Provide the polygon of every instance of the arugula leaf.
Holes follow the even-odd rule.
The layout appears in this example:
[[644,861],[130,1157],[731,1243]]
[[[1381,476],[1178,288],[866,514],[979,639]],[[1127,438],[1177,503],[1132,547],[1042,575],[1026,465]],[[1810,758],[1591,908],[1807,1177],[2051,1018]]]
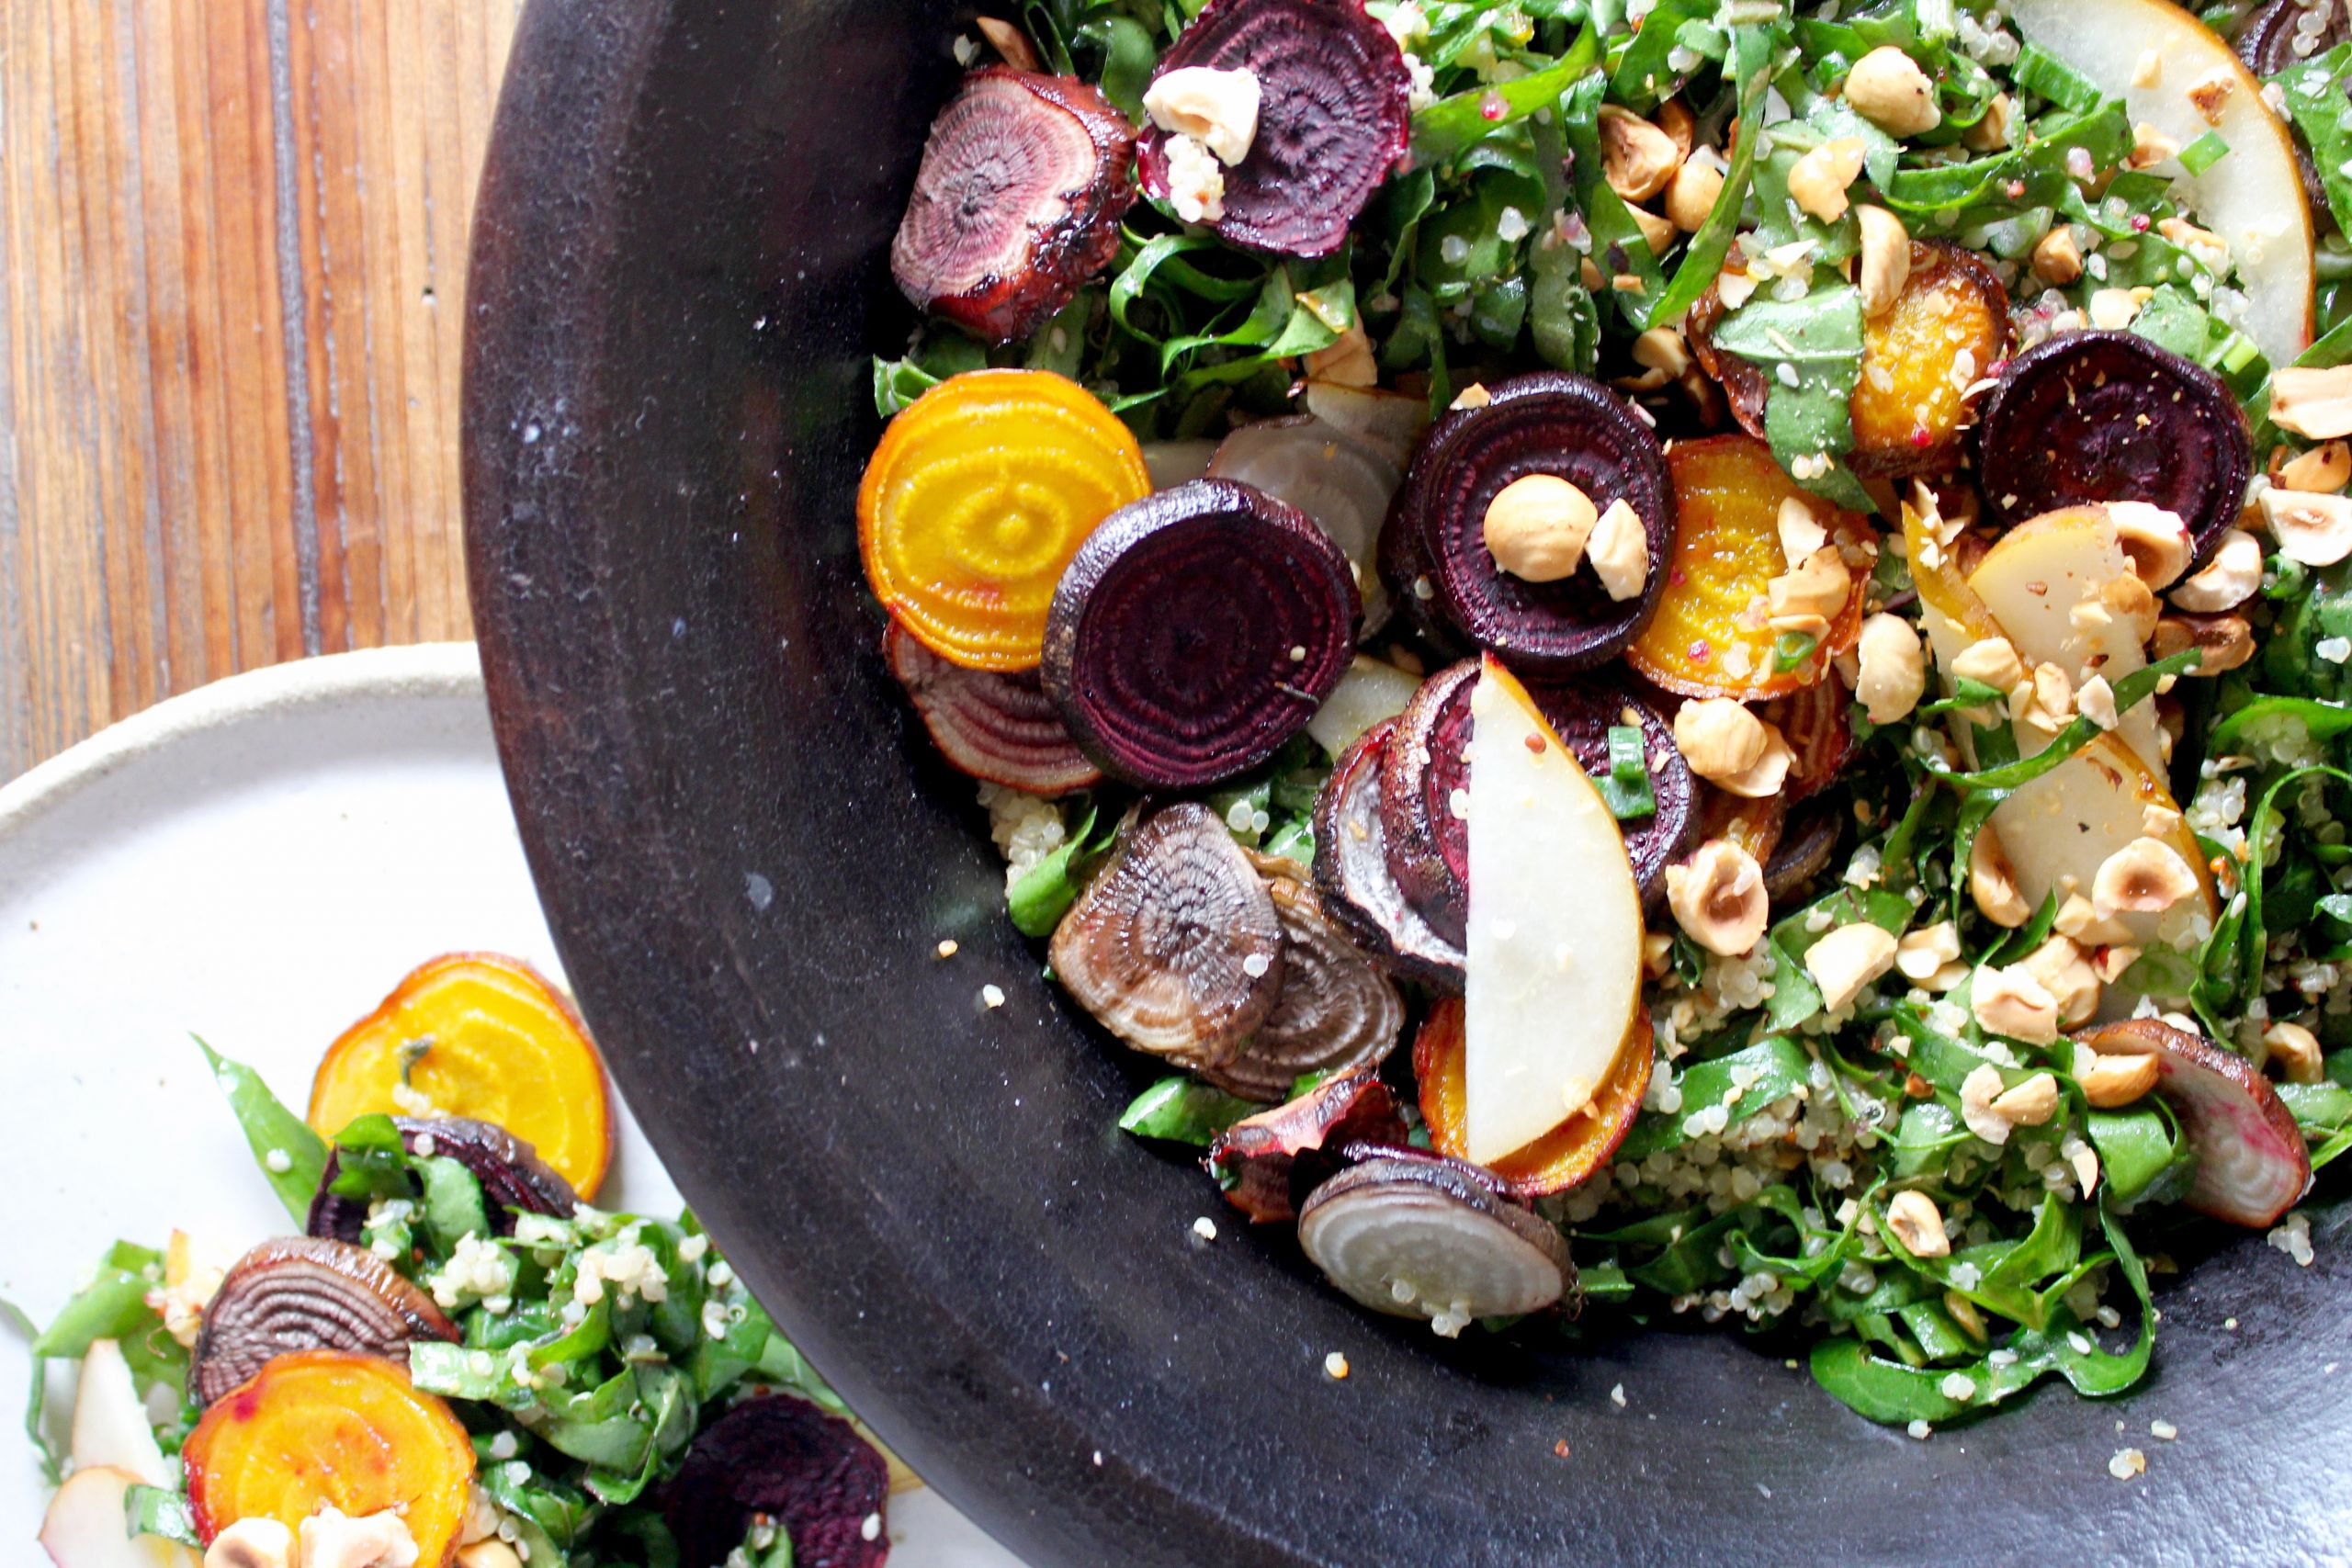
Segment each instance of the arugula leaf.
[[[1766,406],[1766,435],[1780,464],[1809,490],[1849,510],[1873,512],[1876,506],[1842,461],[1855,444],[1849,411],[1852,393],[1860,378],[1864,326],[1859,290],[1850,284],[1831,282],[1793,301],[1776,300],[1760,291],[1718,322],[1713,334],[1716,346],[1750,362],[1771,380]],[[1815,471],[1821,458],[1831,460],[1826,470]]]
[[216,1082],[228,1099],[265,1178],[299,1227],[304,1224],[324,1172],[326,1143],[276,1098],[257,1073],[243,1065],[222,1057],[199,1037],[192,1037],[203,1052]]
[[[1679,321],[1715,281],[1724,264],[1749,192],[1761,137],[1741,137],[1735,148],[1722,192],[1701,228],[1690,237],[1677,270],[1660,296],[1650,301],[1634,321],[1637,327]],[[1733,28],[1729,71],[1736,86],[1738,117],[1743,125],[1760,126],[1765,100],[1770,88],[1778,29],[1770,26],[1742,26]]]
[[1450,162],[1477,141],[1502,128],[1548,108],[1556,110],[1560,97],[1570,86],[1599,70],[1600,51],[1598,35],[1589,24],[1557,62],[1543,69],[1510,81],[1480,85],[1445,97],[1412,117],[1410,154],[1418,164],[1441,164]]
[[2309,143],[2329,209],[2339,227],[2352,232],[2352,178],[2346,175],[2345,165],[2352,157],[2352,129],[2344,125],[2347,87],[2352,89],[2352,40],[2286,68],[2271,80],[2281,88],[2287,112]]
[[1265,1108],[1182,1074],[1165,1077],[1137,1096],[1117,1120],[1120,1129],[1141,1137],[1206,1146],[1233,1123]]
[[1008,908],[1013,923],[1025,936],[1049,937],[1064,913],[1075,902],[1083,875],[1110,845],[1114,835],[1114,828],[1102,823],[1098,808],[1091,804],[1063,841],[1008,890]]

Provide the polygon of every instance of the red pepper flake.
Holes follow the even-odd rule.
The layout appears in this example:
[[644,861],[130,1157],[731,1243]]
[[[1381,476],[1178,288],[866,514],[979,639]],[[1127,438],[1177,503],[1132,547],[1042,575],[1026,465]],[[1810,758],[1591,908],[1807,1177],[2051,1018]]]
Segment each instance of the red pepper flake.
[[2130,226],[2133,232],[2145,232],[2151,226],[2151,220],[2146,214],[2134,214],[2130,220]]
[[1690,645],[1688,655],[1690,661],[1694,663],[1704,663],[1709,661],[1712,656],[1712,651],[1708,644],[1703,640],[1695,640]]
[[1554,1447],[1553,1451],[1556,1458],[1565,1459],[1570,1458],[1571,1449],[1566,1439],[1563,1438],[1556,1441]]
[[1674,568],[1670,575],[1669,581],[1670,586],[1679,588],[1684,585],[1686,579],[1685,571],[1678,566]]
[[1910,440],[1915,448],[1924,449],[1931,445],[1933,437],[1926,427],[1916,427],[1911,434]]
[[1508,112],[1508,103],[1498,92],[1490,90],[1480,99],[1479,111],[1484,119],[1490,122],[1498,122],[1503,119]]
[[1533,733],[1523,735],[1523,745],[1533,754],[1541,755],[1546,750],[1546,742],[1541,735]]
[[1993,363],[1986,371],[1987,377],[1997,378],[2003,376],[2009,367],[2010,360],[2004,358]]
[[2005,187],[2006,195],[2012,200],[2023,198],[2028,187],[2022,179],[2011,179]]

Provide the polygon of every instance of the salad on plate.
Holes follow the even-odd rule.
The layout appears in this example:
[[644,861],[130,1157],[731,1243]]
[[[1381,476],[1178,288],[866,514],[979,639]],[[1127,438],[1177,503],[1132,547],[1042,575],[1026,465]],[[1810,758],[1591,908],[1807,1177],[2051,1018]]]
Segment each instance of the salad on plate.
[[1156,1070],[1119,1122],[1139,1138],[1190,1145],[1248,1221],[1287,1230],[1340,1292],[1445,1335],[1575,1336],[1594,1319],[1732,1324],[1802,1352],[1830,1395],[1922,1438],[2055,1378],[2093,1397],[2143,1385],[2159,1338],[2151,1287],[2218,1221],[2311,1262],[2305,1193],[2352,1139],[2352,869],[2345,736],[2352,730],[2352,18],[2332,0],[2186,7],[2140,0],[1033,0],[956,43],[968,71],[933,126],[890,261],[922,322],[873,374],[884,430],[855,502],[886,661],[945,760],[977,781],[1017,923],[1071,1000]]

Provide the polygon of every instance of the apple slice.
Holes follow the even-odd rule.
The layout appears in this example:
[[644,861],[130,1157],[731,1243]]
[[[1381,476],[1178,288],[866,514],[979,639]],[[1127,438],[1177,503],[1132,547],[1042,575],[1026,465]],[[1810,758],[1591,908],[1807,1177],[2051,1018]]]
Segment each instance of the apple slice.
[[1619,825],[1590,780],[1515,676],[1488,655],[1472,696],[1473,750],[1467,792],[1469,890],[1466,952],[1464,1148],[1469,1160],[1486,1165],[1523,1147],[1586,1109],[1606,1078],[1634,1021],[1640,1000],[1644,929],[1640,897]]
[[[2230,152],[2199,176],[2177,175],[2174,186],[2207,227],[2228,241],[2250,303],[2242,326],[2275,367],[2290,364],[2313,340],[2315,266],[2311,218],[2290,132],[2260,101],[2261,85],[2226,44],[2188,9],[2160,0],[2013,0],[2008,11],[2023,36],[2091,79],[2103,93],[2124,99],[2132,122],[2149,125],[2184,147],[2210,131],[2227,143]],[[2231,84],[2210,121],[2188,96],[2188,89],[2210,77]]]
[[116,1340],[95,1339],[81,1361],[70,1437],[70,1450],[76,1467],[118,1467],[150,1486],[171,1485],[171,1471],[163,1455],[127,1362]]
[[[2137,627],[2108,611],[2100,596],[2107,584],[2130,577],[2132,568],[2104,507],[2064,508],[2030,520],[2004,535],[1967,580],[1969,585],[2007,634],[2026,665],[2056,663],[2077,687],[2093,672],[2113,684],[2145,666]],[[2154,705],[2143,702],[2123,716],[2117,732],[2152,770],[2161,775],[2166,764],[2159,741]],[[2020,754],[2038,751],[2049,738],[2019,729]]]
[[38,1540],[57,1568],[200,1568],[201,1559],[192,1549],[157,1537],[128,1534],[126,1500],[129,1488],[142,1478],[113,1465],[96,1465],[75,1470],[54,1495],[43,1517]]

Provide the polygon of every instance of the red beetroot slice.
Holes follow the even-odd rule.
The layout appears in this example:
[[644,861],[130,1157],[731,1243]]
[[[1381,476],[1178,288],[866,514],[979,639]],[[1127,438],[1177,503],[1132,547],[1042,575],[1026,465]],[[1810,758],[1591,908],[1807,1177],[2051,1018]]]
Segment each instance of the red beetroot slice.
[[1460,945],[1441,936],[1406,898],[1391,869],[1388,843],[1380,811],[1383,764],[1397,724],[1391,718],[1365,733],[1343,754],[1317,797],[1314,811],[1314,875],[1327,911],[1346,927],[1374,962],[1400,976],[1455,995],[1464,989],[1465,955]]
[[[1465,927],[1467,898],[1467,822],[1454,806],[1467,799],[1472,728],[1470,704],[1479,665],[1467,660],[1426,682],[1399,719],[1382,769],[1382,824],[1388,840],[1391,866],[1400,889],[1434,929],[1458,944]],[[1529,683],[1530,694],[1589,773],[1603,775],[1610,766],[1608,730],[1632,722],[1642,730],[1657,810],[1652,816],[1619,824],[1637,884],[1646,898],[1661,885],[1666,868],[1690,848],[1699,816],[1696,783],[1656,706],[1616,682],[1592,681],[1575,683]]]
[[969,776],[1042,796],[1053,796],[1099,784],[1103,774],[1077,747],[1035,671],[1008,674],[965,669],[937,656],[893,620],[885,635],[884,655],[940,750],[950,763]]
[[[1226,241],[1252,249],[1303,257],[1321,257],[1340,248],[1355,219],[1408,147],[1410,78],[1396,41],[1356,0],[1212,0],[1162,56],[1155,76],[1186,66],[1250,71],[1258,77],[1261,92],[1256,135],[1243,162],[1224,171],[1223,216],[1212,225]],[[1155,126],[1146,130],[1138,155],[1143,187],[1159,200],[1169,197],[1168,134]]]
[[[1517,377],[1490,388],[1487,404],[1450,412],[1434,428],[1410,468],[1386,526],[1413,536],[1384,547],[1383,564],[1416,573],[1391,585],[1402,602],[1432,613],[1476,644],[1494,650],[1517,671],[1539,678],[1557,678],[1614,659],[1646,625],[1663,592],[1675,535],[1676,503],[1661,443],[1617,393],[1589,378],[1559,371]],[[1537,473],[1566,479],[1602,509],[1621,499],[1642,519],[1650,569],[1642,593],[1623,603],[1611,598],[1589,566],[1555,582],[1531,582],[1501,570],[1486,547],[1483,524],[1489,504],[1510,483]]]
[[1836,780],[1852,756],[1851,698],[1841,677],[1832,668],[1821,681],[1770,704],[1767,716],[1778,725],[1794,755],[1783,791],[1792,805],[1815,795]]
[[2192,534],[2197,559],[2202,560],[2240,514],[2254,470],[2250,427],[2236,399],[2213,373],[2128,331],[2086,330],[2060,334],[2016,357],[1987,401],[1979,427],[1982,491],[1996,521],[2005,527],[2064,506],[2128,501],[2147,502],[2179,514]]
[[1044,685],[1081,749],[1108,773],[1148,789],[1190,789],[1231,778],[1265,760],[1303,728],[1345,672],[1362,608],[1346,558],[1327,533],[1295,509],[1244,484],[1204,479],[1138,501],[1111,514],[1083,544],[1057,587],[1048,615],[1042,668]]
[[[2313,5],[2311,0],[2270,0],[2244,20],[2233,41],[2236,52],[2255,75],[2266,81],[2305,59],[2324,53],[2352,37],[2352,15],[2340,4]],[[2328,197],[2307,140],[2299,125],[2291,128],[2299,169],[2309,202],[2316,212],[2327,211]],[[2317,33],[2302,33],[2300,24],[2315,16],[2320,20]],[[2309,51],[2299,56],[2295,46],[2301,38],[2310,39]]]
[[1233,1124],[1215,1140],[1204,1163],[1213,1174],[1232,1176],[1235,1184],[1227,1190],[1227,1200],[1259,1224],[1283,1222],[1295,1218],[1294,1182],[1302,1157],[1308,1161],[1308,1186],[1335,1162],[1311,1158],[1321,1152],[1364,1141],[1403,1144],[1408,1133],[1393,1092],[1367,1068],[1326,1081],[1305,1096]]
[[2256,1229],[2268,1226],[2301,1198],[2312,1180],[2308,1145],[2292,1115],[2252,1061],[2156,1019],[2136,1019],[2086,1029],[2074,1036],[2079,1043],[2105,1054],[2155,1055],[2161,1066],[2156,1090],[2173,1109],[2199,1161],[2186,1206],[2211,1217]]
[[889,1492],[886,1461],[847,1422],[798,1397],[778,1393],[753,1397],[735,1406],[697,1434],[663,1500],[666,1521],[678,1542],[680,1562],[716,1568],[743,1541],[758,1514],[786,1533],[797,1568],[881,1568],[890,1551],[887,1529],[867,1534],[866,1520],[883,1514]]
[[[413,1156],[436,1156],[457,1159],[481,1182],[494,1233],[511,1236],[518,1212],[569,1218],[579,1203],[569,1182],[539,1158],[533,1145],[495,1123],[463,1118],[401,1118],[392,1119],[407,1150]],[[341,1173],[339,1157],[332,1147],[305,1222],[307,1235],[356,1245],[361,1241],[371,1200],[339,1196],[332,1189]]]
[[1119,220],[1133,201],[1134,134],[1125,118],[1093,88],[1073,79],[990,66],[975,72],[933,123],[909,205],[892,247],[892,271],[910,300],[996,343],[1024,339],[1071,299],[1085,279],[1109,264],[1117,250]]

